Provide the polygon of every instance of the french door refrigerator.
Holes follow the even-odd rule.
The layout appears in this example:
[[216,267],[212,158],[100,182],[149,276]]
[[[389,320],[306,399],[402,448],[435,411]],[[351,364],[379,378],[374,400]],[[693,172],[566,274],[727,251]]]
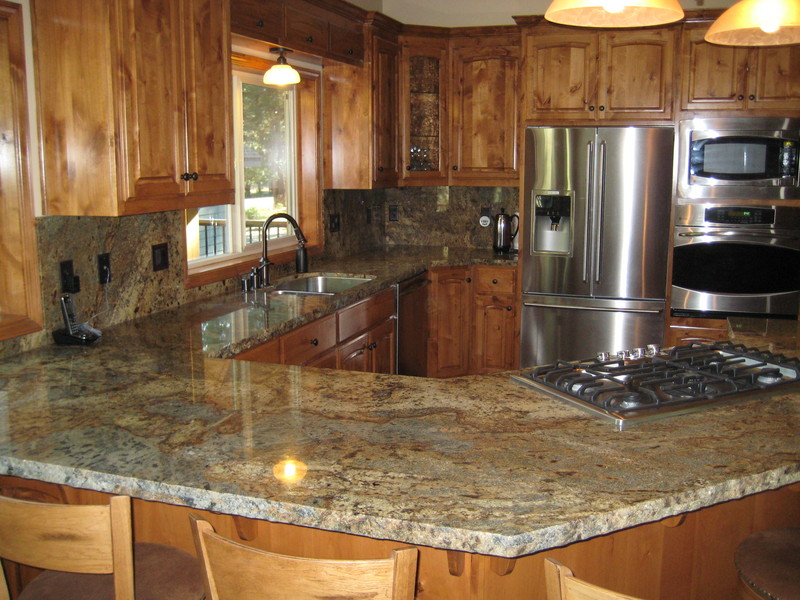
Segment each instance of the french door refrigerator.
[[666,269],[670,236],[670,212],[673,170],[674,128],[668,127],[529,127],[526,131],[526,149],[523,187],[524,221],[521,225],[520,258],[522,266],[521,367],[564,361],[592,357],[602,351],[612,352],[663,343],[665,320]]

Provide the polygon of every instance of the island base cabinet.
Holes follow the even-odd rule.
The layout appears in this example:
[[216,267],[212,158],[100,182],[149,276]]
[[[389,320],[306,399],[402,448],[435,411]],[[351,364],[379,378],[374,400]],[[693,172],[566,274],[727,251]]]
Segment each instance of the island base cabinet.
[[[539,600],[545,598],[543,558],[552,557],[568,565],[578,576],[598,585],[646,600],[728,600],[737,597],[738,576],[733,561],[734,550],[750,533],[770,528],[800,526],[800,484],[794,484],[655,522],[637,526],[562,547],[512,559],[420,546],[417,600],[493,600],[507,598],[518,600]],[[209,521],[220,534],[247,545],[271,551],[305,557],[360,559],[386,557],[394,549],[408,544],[229,515],[135,498],[133,502],[134,538],[138,541],[170,544],[195,554],[188,515],[197,513]],[[20,497],[42,497],[73,504],[107,503],[107,494],[5,476],[0,478],[0,493]],[[33,487],[37,496],[19,496],[27,487]]]

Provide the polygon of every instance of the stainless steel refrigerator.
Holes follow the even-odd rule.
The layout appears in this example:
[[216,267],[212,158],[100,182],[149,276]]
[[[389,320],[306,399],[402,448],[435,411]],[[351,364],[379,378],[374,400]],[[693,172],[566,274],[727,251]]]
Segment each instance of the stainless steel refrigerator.
[[526,150],[523,189],[524,221],[521,225],[520,258],[522,269],[521,367],[526,367],[555,361],[588,358],[602,351],[612,352],[663,343],[665,319],[666,270],[670,235],[670,211],[673,171],[674,128],[670,127],[528,127],[526,131]]

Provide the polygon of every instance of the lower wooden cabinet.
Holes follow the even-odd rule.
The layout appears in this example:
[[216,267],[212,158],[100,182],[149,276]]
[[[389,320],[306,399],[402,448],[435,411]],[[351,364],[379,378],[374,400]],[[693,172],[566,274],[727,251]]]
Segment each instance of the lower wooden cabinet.
[[431,282],[430,335],[428,345],[428,377],[445,377],[501,371],[515,368],[518,363],[519,330],[518,321],[518,300],[516,290],[516,267],[480,265],[472,267],[452,267],[430,269]]
[[706,343],[729,339],[727,320],[723,319],[683,318],[672,317],[667,328],[665,339],[665,346],[669,347],[679,345],[685,345],[693,342]]
[[396,316],[394,288],[390,288],[327,316],[300,327],[280,337],[241,353],[233,358],[241,360],[362,371],[391,374],[396,372]]

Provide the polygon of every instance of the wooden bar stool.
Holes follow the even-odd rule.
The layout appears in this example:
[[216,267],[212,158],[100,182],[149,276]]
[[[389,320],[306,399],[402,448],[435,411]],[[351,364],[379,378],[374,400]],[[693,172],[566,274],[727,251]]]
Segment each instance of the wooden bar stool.
[[747,600],[765,599],[772,600],[800,600],[800,528],[784,528],[767,530],[753,533],[738,546],[735,553],[735,564],[740,576],[740,598]]
[[198,555],[201,559],[205,578],[207,600],[279,600],[287,598],[294,600],[310,600],[326,598],[369,598],[373,600],[413,600],[415,593],[418,550],[410,547],[394,550],[389,558],[373,560],[328,560],[293,557],[255,549],[217,535],[210,523],[192,514],[191,521]]
[[545,573],[547,600],[640,600],[634,597],[619,593],[596,586],[577,578],[567,566],[553,559],[545,558]]
[[[69,505],[33,502],[0,496],[0,557],[45,570],[24,588],[17,600],[200,600],[204,593],[201,570],[197,560],[182,550],[164,545],[132,542],[131,502],[128,496],[112,496],[109,505]],[[10,596],[6,581],[0,568],[0,600],[8,600]]]

